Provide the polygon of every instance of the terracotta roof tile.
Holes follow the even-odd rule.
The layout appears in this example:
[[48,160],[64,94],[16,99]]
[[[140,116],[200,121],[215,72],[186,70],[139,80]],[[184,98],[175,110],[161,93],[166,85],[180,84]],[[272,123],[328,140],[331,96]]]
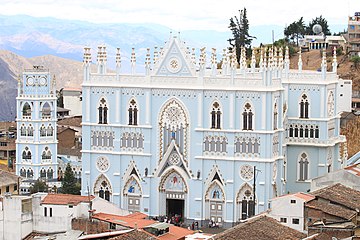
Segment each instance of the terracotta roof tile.
[[355,190],[339,183],[315,191],[311,193],[313,195],[319,198],[327,199],[328,200],[342,205],[354,210],[359,209],[360,209],[360,191]]
[[[157,221],[147,219],[139,218],[142,215],[146,215],[144,214],[131,214],[126,216],[122,216],[110,214],[102,213],[97,213],[93,215],[93,218],[104,221],[113,223],[127,227],[132,228],[137,228],[142,229],[152,224],[157,223]],[[185,228],[178,227],[173,225],[170,225],[169,229],[169,233],[157,237],[157,239],[166,240],[175,240],[185,238],[185,236],[194,233],[194,231],[189,230]]]
[[238,224],[238,225],[232,228],[228,229],[223,232],[216,235],[213,239],[224,240],[260,240],[258,239],[267,240],[281,240],[279,239],[295,240],[302,239],[306,237],[306,235],[289,227],[285,226],[276,220],[270,217],[264,215],[260,215],[247,220],[246,222]]
[[144,231],[140,230],[135,230],[128,232],[115,237],[108,239],[111,240],[134,240],[147,239],[151,237],[153,237],[150,239],[154,239],[154,236]]
[[6,171],[0,170],[0,187],[5,186],[7,186],[13,184],[17,184],[20,177],[13,173]]
[[[43,199],[42,204],[64,205],[68,205],[71,204],[76,206],[77,205],[81,202],[89,202],[89,196],[85,196],[66,194],[50,194],[50,193]],[[90,198],[91,200],[95,198],[94,196],[90,196]]]
[[345,167],[345,171],[346,170],[351,173],[357,176],[360,176],[360,164],[355,164],[347,167]]
[[149,216],[145,214],[140,212],[135,212],[133,213],[125,216],[127,217],[137,219],[144,219],[148,217]]
[[66,118],[58,121],[58,125],[65,125],[77,127],[81,127],[82,118],[80,117],[68,117],[70,118]]
[[313,200],[305,204],[306,207],[319,210],[325,213],[335,216],[343,218],[347,220],[349,220],[355,216],[356,216],[357,212],[349,209],[340,205],[332,204],[333,203],[324,202],[317,200]]

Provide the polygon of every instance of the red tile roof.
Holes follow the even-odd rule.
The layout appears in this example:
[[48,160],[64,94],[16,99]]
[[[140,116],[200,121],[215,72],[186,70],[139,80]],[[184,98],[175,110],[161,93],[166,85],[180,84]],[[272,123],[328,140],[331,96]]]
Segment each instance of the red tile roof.
[[351,173],[357,176],[360,176],[360,164],[353,164],[355,165],[351,165],[347,167],[345,167],[346,170]]
[[148,217],[149,216],[145,214],[140,212],[135,212],[133,213],[125,216],[127,217],[135,219],[144,219]]
[[[81,202],[89,202],[89,196],[85,196],[66,194],[50,194],[50,193],[42,200],[42,204],[64,205],[77,205]],[[90,198],[91,200],[95,198],[94,196],[90,196]]]
[[351,210],[341,205],[334,204],[327,202],[317,200],[313,200],[305,204],[305,208],[306,207],[322,211],[322,212],[335,216],[340,217],[347,220],[351,220],[353,218],[357,215],[357,212],[353,210]]
[[310,201],[316,198],[313,195],[300,192],[297,193],[289,194],[288,194],[277,197],[274,199],[285,197],[294,196],[304,200],[306,202]]
[[[157,223],[157,222],[153,220],[145,219],[143,217],[145,214],[140,213],[136,214],[131,214],[126,216],[122,216],[110,214],[102,213],[97,213],[93,215],[93,218],[103,221],[109,222],[124,226],[131,228],[136,228],[143,229],[143,228],[152,224]],[[172,240],[183,239],[187,235],[194,233],[194,231],[189,230],[185,228],[178,227],[173,225],[170,225],[169,229],[169,233],[165,234],[161,236],[157,236],[157,239],[164,240]]]

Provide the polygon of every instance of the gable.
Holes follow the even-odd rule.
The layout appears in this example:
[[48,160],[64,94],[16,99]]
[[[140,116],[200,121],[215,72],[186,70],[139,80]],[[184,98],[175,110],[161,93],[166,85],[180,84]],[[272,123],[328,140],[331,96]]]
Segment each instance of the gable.
[[164,54],[160,56],[159,62],[155,65],[154,69],[155,75],[164,76],[195,76],[195,66],[191,63],[190,59],[190,55],[186,53],[186,50],[184,46],[180,46],[183,44],[175,37],[170,40],[167,48],[164,49]]

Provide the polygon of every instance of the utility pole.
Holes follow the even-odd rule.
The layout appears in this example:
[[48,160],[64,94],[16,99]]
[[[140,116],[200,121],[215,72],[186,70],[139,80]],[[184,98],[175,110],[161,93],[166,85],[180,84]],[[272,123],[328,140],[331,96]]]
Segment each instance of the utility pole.
[[255,216],[256,202],[256,193],[255,195],[256,189],[256,166],[254,166],[254,171],[253,175],[254,173],[253,182],[253,202],[254,200],[253,209],[253,213]]

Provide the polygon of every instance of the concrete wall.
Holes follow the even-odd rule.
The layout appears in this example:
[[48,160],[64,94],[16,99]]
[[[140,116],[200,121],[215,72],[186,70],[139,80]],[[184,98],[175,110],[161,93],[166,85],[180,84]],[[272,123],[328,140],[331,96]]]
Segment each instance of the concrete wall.
[[[271,206],[271,210],[269,214],[269,216],[279,221],[280,221],[280,218],[286,218],[287,222],[283,224],[296,230],[302,232],[304,231],[304,200],[300,198],[290,195],[287,196],[279,197],[272,200]],[[291,220],[295,218],[299,219],[299,224],[293,224]],[[296,200],[296,203],[291,203],[291,200]]]

